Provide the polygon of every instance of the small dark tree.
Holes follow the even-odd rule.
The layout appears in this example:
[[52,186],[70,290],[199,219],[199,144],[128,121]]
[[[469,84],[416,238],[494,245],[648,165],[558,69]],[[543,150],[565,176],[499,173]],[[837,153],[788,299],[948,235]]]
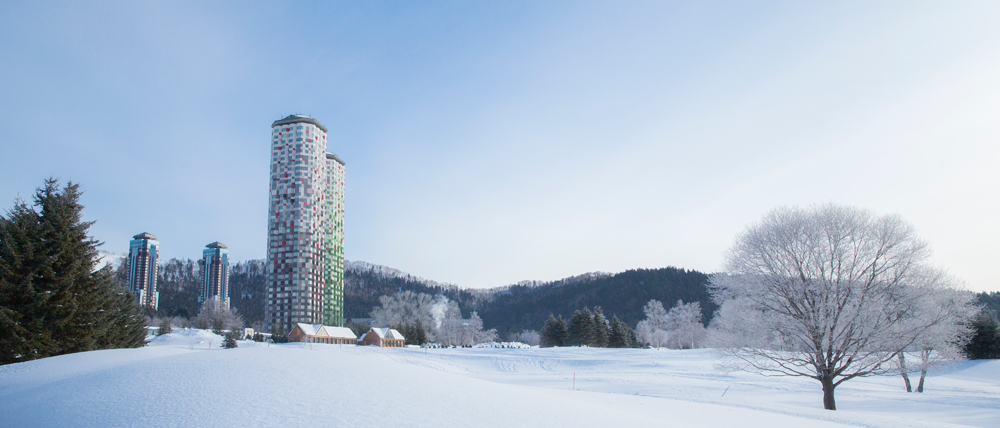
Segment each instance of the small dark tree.
[[602,309],[596,306],[593,312],[591,336],[589,342],[589,346],[594,347],[608,347],[609,341],[609,326],[606,318],[604,317]]
[[172,331],[169,318],[163,318],[159,326],[159,329],[157,334],[158,336],[171,333]]
[[973,335],[970,341],[965,348],[965,353],[969,359],[995,359],[1000,358],[1000,323],[993,317],[991,313],[981,312],[971,322],[971,326],[973,330]]
[[239,331],[235,328],[225,333],[224,339],[222,347],[226,349],[230,349],[238,347],[237,339],[239,338]]
[[542,328],[540,335],[540,345],[543,347],[564,346],[566,338],[566,323],[560,314],[558,318],[551,314],[550,316]]
[[283,327],[280,323],[276,323],[272,329],[272,334],[271,338],[273,343],[287,343],[288,339]]

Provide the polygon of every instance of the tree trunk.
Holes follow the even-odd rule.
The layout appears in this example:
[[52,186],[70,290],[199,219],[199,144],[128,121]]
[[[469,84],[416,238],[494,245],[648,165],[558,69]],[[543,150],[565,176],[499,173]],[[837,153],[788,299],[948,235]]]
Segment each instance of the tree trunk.
[[900,369],[900,373],[903,379],[905,384],[906,392],[912,392],[911,384],[908,376],[907,369],[905,363],[905,357],[901,351],[898,356],[899,365]]
[[922,393],[926,374],[929,363],[930,353],[932,351],[925,350],[921,352],[921,373],[917,389],[917,393]]
[[821,380],[823,390],[823,394],[824,408],[827,410],[836,410],[834,395],[834,390],[835,386],[832,378],[825,378]]

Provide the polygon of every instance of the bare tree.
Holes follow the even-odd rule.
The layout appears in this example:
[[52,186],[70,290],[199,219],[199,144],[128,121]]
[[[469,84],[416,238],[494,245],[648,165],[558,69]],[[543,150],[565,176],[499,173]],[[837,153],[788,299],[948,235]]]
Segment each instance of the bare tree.
[[243,321],[237,310],[223,307],[215,298],[210,298],[202,302],[199,312],[193,323],[198,328],[205,329],[209,328],[218,323],[221,323],[221,329],[228,330],[243,328]]
[[818,380],[822,384],[824,408],[835,411],[834,389],[849,379],[883,373],[893,368],[887,363],[912,344],[937,321],[923,318],[909,320],[905,314],[917,302],[950,285],[939,281],[940,277],[928,276],[924,264],[929,252],[925,243],[917,238],[913,228],[897,216],[876,216],[867,211],[836,205],[823,205],[809,209],[785,208],[774,210],[739,236],[727,257],[724,274],[714,274],[709,282],[713,297],[721,307],[714,326],[719,331],[713,335],[717,345],[723,345],[738,367],[772,375],[804,376]]
[[702,314],[700,303],[696,302],[685,304],[682,300],[678,300],[674,307],[667,313],[666,318],[667,333],[669,337],[671,347],[678,349],[682,349],[686,347],[693,349],[699,346],[705,335],[705,328],[701,322]]
[[532,346],[539,346],[541,338],[539,332],[535,330],[523,330],[523,331],[512,333],[509,336],[508,340],[511,342],[518,342],[526,344]]
[[[927,371],[932,367],[964,358],[961,351],[971,338],[972,332],[968,322],[979,310],[975,303],[975,296],[971,292],[940,286],[928,293],[925,298],[915,301],[904,316],[902,324],[904,329],[909,329],[911,322],[926,326],[909,346],[901,349],[897,356],[896,365],[904,381],[906,392],[912,391],[908,373],[910,369],[907,364],[907,358],[914,357],[918,360],[915,369],[921,372],[916,392],[923,393]],[[945,277],[943,273],[931,270],[927,272],[928,284],[936,285],[956,283],[953,279]]]
[[432,309],[434,302],[434,298],[428,294],[409,291],[403,291],[391,296],[384,296],[380,297],[381,306],[373,308],[371,315],[374,320],[374,325],[382,327],[389,327],[399,325],[419,324],[429,328],[435,324]]
[[646,318],[637,324],[636,331],[638,338],[641,342],[657,348],[658,349],[662,346],[666,346],[669,340],[669,335],[668,333],[669,325],[668,313],[660,301],[652,299],[644,307],[644,311]]

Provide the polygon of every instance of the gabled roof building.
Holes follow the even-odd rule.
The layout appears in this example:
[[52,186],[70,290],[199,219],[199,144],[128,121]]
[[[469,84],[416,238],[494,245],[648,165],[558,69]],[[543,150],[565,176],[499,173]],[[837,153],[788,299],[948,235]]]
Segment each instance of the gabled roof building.
[[322,343],[327,344],[356,344],[357,337],[350,328],[343,327],[328,326],[321,324],[312,325],[303,323],[297,323],[288,336],[290,342]]
[[365,346],[394,347],[405,347],[405,337],[395,329],[387,328],[372,328],[358,339],[358,345]]

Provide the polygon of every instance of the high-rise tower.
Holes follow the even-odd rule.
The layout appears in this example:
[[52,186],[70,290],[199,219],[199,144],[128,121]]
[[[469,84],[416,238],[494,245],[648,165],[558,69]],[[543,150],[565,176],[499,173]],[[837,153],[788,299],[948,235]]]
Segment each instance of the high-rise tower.
[[344,232],[344,171],[345,163],[335,154],[327,153],[325,166],[327,179],[326,194],[324,199],[325,217],[325,243],[324,274],[326,287],[324,295],[325,304],[323,313],[325,325],[342,325],[344,312],[343,302],[344,294],[344,254],[343,250]]
[[270,192],[269,201],[267,276],[268,291],[265,315],[266,327],[272,329],[278,326],[286,333],[297,323],[341,325],[343,316],[343,227],[344,163],[334,155],[327,153],[326,128],[316,119],[302,115],[292,115],[272,123]]
[[157,270],[159,243],[156,236],[145,232],[134,236],[130,246],[127,262],[129,290],[135,294],[140,305],[154,309],[158,308],[158,293],[156,289]]
[[199,297],[200,304],[210,299],[217,305],[216,309],[230,309],[230,297],[228,288],[229,276],[229,251],[225,245],[217,241],[207,245],[203,252],[202,281],[202,291]]

